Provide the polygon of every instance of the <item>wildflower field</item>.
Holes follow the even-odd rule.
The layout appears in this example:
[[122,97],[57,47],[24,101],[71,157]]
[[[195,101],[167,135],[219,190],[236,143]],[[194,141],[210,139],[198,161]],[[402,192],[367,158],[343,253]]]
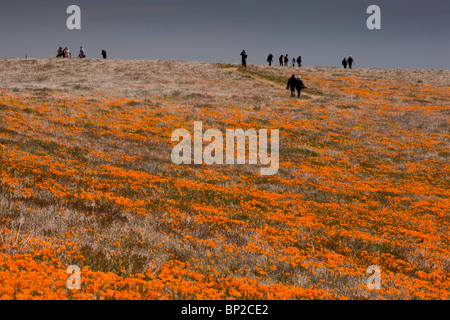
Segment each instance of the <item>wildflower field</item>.
[[[141,61],[58,59],[0,59],[0,299],[412,299],[450,299],[450,236],[449,165],[450,71],[426,70],[355,70],[314,67],[292,68],[229,64],[165,61]],[[180,127],[192,131],[194,121],[203,121],[203,129],[280,129],[280,169],[275,176],[261,176],[256,165],[176,165],[171,162],[172,132]],[[306,87],[302,99],[290,98],[285,86],[290,74],[301,74]],[[81,289],[69,290],[66,285],[69,265],[81,267]],[[367,288],[368,266],[380,266],[382,288],[371,290]]]

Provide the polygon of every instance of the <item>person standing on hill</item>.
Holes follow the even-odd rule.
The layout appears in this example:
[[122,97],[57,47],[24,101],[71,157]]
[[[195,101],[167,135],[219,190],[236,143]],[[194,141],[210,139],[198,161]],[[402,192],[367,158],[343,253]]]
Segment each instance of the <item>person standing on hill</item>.
[[350,56],[347,61],[348,61],[349,68],[352,69],[352,65],[354,64],[354,60],[351,55]]
[[284,66],[288,66],[289,58],[288,59],[288,54],[286,54],[284,58]]
[[283,66],[283,61],[284,57],[282,54],[279,58],[279,62],[280,66]]
[[79,58],[83,58],[87,57],[85,55],[85,51],[83,47],[81,45],[80,48],[79,56],[78,56]]
[[292,75],[291,78],[289,78],[287,85],[286,90],[289,90],[290,88],[291,93],[291,97],[293,97],[295,96],[295,92],[297,85],[297,80],[295,76],[296,75]]
[[65,48],[63,51],[64,53],[64,58],[70,58],[71,56],[70,50],[66,47]]
[[301,67],[302,63],[302,59],[300,55],[297,59],[298,68],[299,67]]
[[269,54],[268,58],[267,56],[267,61],[269,64],[269,66],[271,66],[273,61],[273,55],[271,54]]
[[107,54],[105,50],[102,50],[101,52],[103,59],[106,59],[107,58]]
[[62,57],[60,58],[64,58],[64,53],[62,47],[59,47],[58,52],[57,50],[57,55],[56,57],[58,58]]
[[241,55],[242,59],[242,66],[245,67],[247,66],[246,60],[248,56],[247,55],[246,51],[244,50],[243,50],[240,55]]
[[302,97],[301,96],[301,92],[302,90],[307,88],[304,84],[302,80],[301,81],[301,77],[300,74],[297,78],[296,84],[296,88],[298,93],[298,98]]
[[292,60],[292,66],[295,67],[295,66],[296,61],[294,57]]
[[347,66],[348,63],[346,58],[344,58],[342,62],[343,67],[344,67],[346,70]]

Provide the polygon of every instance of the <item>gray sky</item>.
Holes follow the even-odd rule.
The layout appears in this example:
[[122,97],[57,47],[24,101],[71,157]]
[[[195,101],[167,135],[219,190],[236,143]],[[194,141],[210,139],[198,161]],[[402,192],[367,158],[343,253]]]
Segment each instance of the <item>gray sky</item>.
[[[129,59],[168,59],[197,61],[240,62],[240,51],[247,49],[249,64],[264,64],[268,54],[272,52],[277,62],[279,55],[288,53],[290,58],[302,56],[304,65],[315,66],[340,66],[341,60],[351,54],[355,60],[357,67],[402,68],[427,68],[450,69],[450,0],[341,0],[230,0],[224,1],[208,0],[159,0],[155,1],[133,0],[122,1],[110,0],[6,1],[2,0],[0,7],[0,57],[22,58],[27,53],[29,57],[46,57],[55,56],[58,46],[68,46],[76,56],[80,45],[84,46],[88,58],[100,58],[100,51],[105,48],[110,58]],[[81,30],[68,30],[66,26],[67,15],[66,10],[71,3],[81,7]],[[381,30],[370,30],[366,27],[367,7],[373,4],[381,7]]]

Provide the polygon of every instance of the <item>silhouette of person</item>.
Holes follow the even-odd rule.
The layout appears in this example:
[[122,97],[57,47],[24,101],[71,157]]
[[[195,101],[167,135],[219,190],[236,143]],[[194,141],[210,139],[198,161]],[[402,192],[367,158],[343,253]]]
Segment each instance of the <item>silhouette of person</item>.
[[284,65],[287,66],[288,66],[289,58],[288,59],[288,54],[286,54],[284,58]]
[[279,62],[280,66],[283,66],[283,61],[284,57],[282,54],[279,58]]
[[291,78],[289,78],[287,85],[286,90],[289,90],[290,88],[291,93],[291,97],[293,97],[295,96],[295,92],[297,85],[297,80],[295,76],[296,75],[292,75]]
[[102,50],[101,52],[103,59],[106,59],[107,58],[107,54],[105,50]]
[[242,59],[242,66],[245,67],[246,67],[247,63],[246,64],[247,55],[245,50],[243,50],[240,55],[241,55]]
[[268,58],[267,56],[267,61],[269,64],[269,66],[271,66],[273,61],[273,55],[271,54],[269,54]]
[[350,57],[347,59],[348,63],[350,69],[352,69],[352,65],[354,64],[354,60],[350,54]]
[[343,67],[346,68],[347,68],[347,65],[348,63],[346,58],[344,58],[342,62]]
[[64,58],[64,53],[62,47],[59,47],[58,49],[57,56],[55,57],[60,58],[58,57]]
[[300,74],[297,78],[296,84],[296,88],[298,93],[298,98],[302,97],[301,96],[301,92],[302,90],[307,88],[304,84],[302,80],[301,81],[301,77]]
[[300,55],[297,59],[298,68],[299,67],[303,66],[302,65],[302,59]]

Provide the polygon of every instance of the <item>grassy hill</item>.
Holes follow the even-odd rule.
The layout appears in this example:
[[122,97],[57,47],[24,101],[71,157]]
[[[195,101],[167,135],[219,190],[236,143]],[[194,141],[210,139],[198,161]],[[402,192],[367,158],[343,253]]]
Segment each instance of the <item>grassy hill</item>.
[[[0,299],[313,299],[406,299],[448,299],[450,282],[449,215],[449,137],[450,71],[441,70],[403,70],[271,67],[251,65],[246,70],[236,64],[159,61],[24,59],[0,59]],[[176,165],[171,162],[172,132],[181,127],[193,132],[194,121],[203,121],[203,129],[280,129],[280,170],[275,176],[261,176],[256,165]],[[301,100],[290,98],[285,86],[290,74],[301,74],[307,87]],[[72,264],[81,267],[81,290],[66,289],[66,268]],[[368,290],[366,269],[373,264],[381,268],[382,290]]]

